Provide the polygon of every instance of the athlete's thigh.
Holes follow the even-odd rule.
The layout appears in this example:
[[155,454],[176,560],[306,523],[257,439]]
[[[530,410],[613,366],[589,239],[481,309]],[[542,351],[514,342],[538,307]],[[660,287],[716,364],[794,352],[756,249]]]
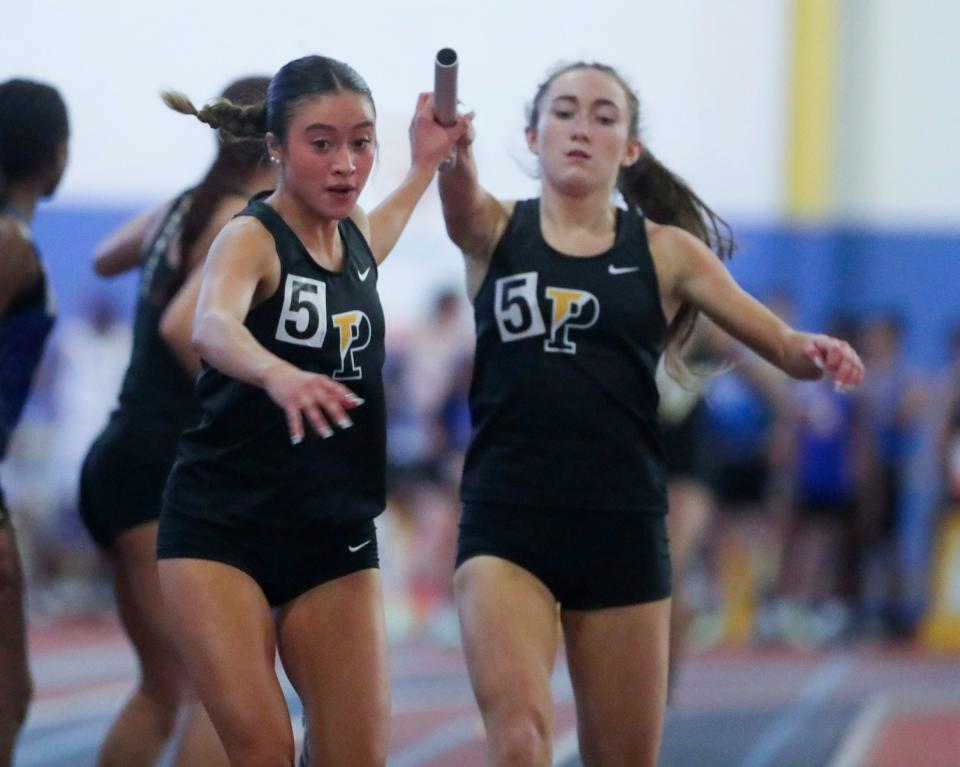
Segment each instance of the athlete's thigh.
[[155,674],[161,674],[171,681],[179,675],[179,668],[173,648],[173,639],[164,610],[159,582],[156,556],[157,522],[149,522],[123,532],[110,547],[108,554],[113,569],[118,611],[125,628],[144,666],[145,675],[149,682]]
[[165,608],[180,657],[197,692],[228,752],[248,747],[252,737],[268,738],[293,754],[293,743],[288,711],[275,669],[276,638],[272,613],[260,587],[241,570],[219,562],[183,558],[159,560],[159,575]]
[[620,767],[655,766],[659,746],[667,689],[667,671],[670,598],[655,602],[589,611],[564,610],[561,617],[565,636],[568,663],[576,701],[582,759],[587,766]]
[[537,710],[549,718],[552,711],[550,678],[555,661],[559,634],[556,601],[549,589],[530,572],[502,558],[491,556],[475,556],[462,563],[456,571],[454,582],[466,658],[473,688],[482,713],[489,726],[498,717],[521,711]]
[[324,765],[371,765],[385,762],[389,724],[389,683],[382,593],[378,569],[368,568],[328,581],[293,599],[280,609],[277,623],[280,655],[286,671],[303,702],[308,723],[312,762]]
[[0,716],[18,718],[24,712],[19,709],[26,704],[30,694],[30,678],[27,664],[22,567],[17,546],[16,536],[11,523],[0,524],[0,586],[0,679]]

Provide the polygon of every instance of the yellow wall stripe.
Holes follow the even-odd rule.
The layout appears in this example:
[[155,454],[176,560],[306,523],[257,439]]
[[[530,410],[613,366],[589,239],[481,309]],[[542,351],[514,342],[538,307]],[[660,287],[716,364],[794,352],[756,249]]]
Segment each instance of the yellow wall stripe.
[[791,88],[788,152],[788,210],[791,216],[806,219],[823,217],[832,212],[834,200],[835,131],[838,28],[838,0],[793,0],[792,57]]

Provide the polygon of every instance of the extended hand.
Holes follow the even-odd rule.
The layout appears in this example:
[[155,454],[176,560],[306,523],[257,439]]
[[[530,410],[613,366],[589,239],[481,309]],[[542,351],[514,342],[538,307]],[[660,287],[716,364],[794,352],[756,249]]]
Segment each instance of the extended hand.
[[330,424],[332,422],[342,429],[352,427],[352,421],[345,411],[363,404],[363,400],[347,388],[325,375],[308,372],[288,364],[278,366],[269,373],[265,389],[273,401],[283,409],[286,414],[292,445],[301,442],[305,434],[303,416],[307,419],[316,433],[326,439],[335,434]]
[[816,366],[834,379],[837,391],[847,391],[858,386],[862,381],[864,374],[864,366],[858,354],[847,342],[826,335],[816,334],[810,336],[803,349],[803,353]]

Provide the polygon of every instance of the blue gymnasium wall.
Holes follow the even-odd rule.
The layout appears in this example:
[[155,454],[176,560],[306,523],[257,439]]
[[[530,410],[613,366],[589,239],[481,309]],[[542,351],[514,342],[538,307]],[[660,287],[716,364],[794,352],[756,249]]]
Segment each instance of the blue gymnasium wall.
[[946,361],[946,345],[950,329],[960,323],[960,232],[909,231],[825,230],[785,228],[741,227],[736,231],[740,246],[730,266],[741,285],[760,297],[773,292],[786,292],[796,300],[797,324],[807,329],[824,329],[834,311],[855,315],[879,311],[895,311],[906,320],[905,346],[909,363],[921,370],[934,370]]
[[49,208],[40,207],[33,228],[35,240],[47,267],[48,275],[53,285],[61,315],[80,314],[92,297],[108,296],[124,318],[132,318],[138,274],[133,272],[107,280],[97,276],[92,270],[92,253],[97,243],[118,226],[140,211],[118,208],[56,206]]
[[[912,231],[875,231],[848,229],[807,229],[772,226],[744,225],[734,227],[739,247],[729,268],[746,289],[760,297],[777,292],[790,294],[795,300],[797,325],[809,329],[823,329],[836,309],[855,314],[887,309],[899,312],[907,321],[906,349],[910,363],[920,369],[932,370],[944,363],[948,330],[960,322],[960,232]],[[136,277],[132,274],[106,281],[96,277],[90,267],[91,253],[98,240],[137,211],[117,208],[55,206],[38,212],[35,232],[65,315],[79,312],[91,296],[106,295],[113,299],[124,317],[131,315]]]

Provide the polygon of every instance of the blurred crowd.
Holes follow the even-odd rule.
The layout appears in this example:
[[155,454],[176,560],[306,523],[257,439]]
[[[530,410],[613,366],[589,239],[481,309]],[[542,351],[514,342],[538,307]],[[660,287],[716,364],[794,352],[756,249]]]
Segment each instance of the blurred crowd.
[[[863,357],[868,373],[863,388],[847,395],[827,383],[795,383],[704,322],[690,349],[687,382],[664,377],[663,416],[670,430],[681,421],[685,468],[671,479],[694,487],[707,504],[676,586],[692,609],[691,636],[694,644],[754,642],[813,647],[860,640],[894,640],[914,636],[923,620],[934,575],[932,554],[941,522],[960,504],[960,328],[950,337],[949,362],[938,372],[911,370],[904,353],[905,322],[893,313],[838,318],[826,331],[850,340]],[[458,639],[451,580],[459,509],[457,485],[470,430],[468,404],[473,342],[471,313],[460,290],[440,291],[417,322],[390,331],[385,376],[388,400],[389,502],[380,522],[384,583],[388,598],[388,629],[395,638],[419,635],[454,644]],[[83,315],[63,319],[4,470],[4,481],[23,545],[32,619],[40,623],[70,615],[109,616],[113,609],[106,571],[77,516],[77,479],[83,455],[111,410],[129,352],[130,330],[105,299],[92,299]],[[773,303],[786,316],[790,311],[788,300]]]

